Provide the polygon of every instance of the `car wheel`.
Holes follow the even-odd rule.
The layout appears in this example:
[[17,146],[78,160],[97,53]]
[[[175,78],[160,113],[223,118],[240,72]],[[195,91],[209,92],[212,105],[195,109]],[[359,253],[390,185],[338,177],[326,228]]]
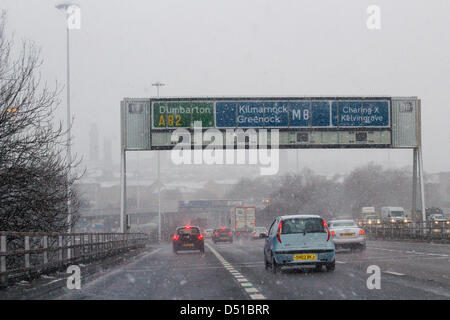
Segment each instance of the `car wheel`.
[[314,270],[314,271],[319,272],[323,271],[322,270],[322,264],[316,264]]
[[360,250],[363,251],[366,249],[366,244],[364,244],[360,246]]
[[205,251],[204,247],[202,247],[201,246],[200,251],[203,255],[205,252]]
[[326,265],[326,268],[328,272],[336,270],[335,269],[335,260],[332,260],[334,261]]
[[264,264],[265,270],[268,270],[269,268],[269,262],[267,260],[265,252],[264,253]]
[[272,268],[272,273],[275,274],[278,272],[280,267],[279,267],[274,258],[272,258],[272,264],[271,262]]

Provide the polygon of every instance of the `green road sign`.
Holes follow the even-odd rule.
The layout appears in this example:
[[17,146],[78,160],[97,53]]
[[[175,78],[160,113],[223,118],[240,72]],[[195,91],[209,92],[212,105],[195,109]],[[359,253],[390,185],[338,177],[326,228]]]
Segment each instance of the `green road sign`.
[[214,119],[214,106],[213,102],[199,102],[195,101],[187,102],[182,101],[178,102],[155,102],[152,104],[153,118],[153,128],[156,129],[183,128],[189,128],[193,127],[195,121],[201,121],[203,127],[214,127],[215,124]]

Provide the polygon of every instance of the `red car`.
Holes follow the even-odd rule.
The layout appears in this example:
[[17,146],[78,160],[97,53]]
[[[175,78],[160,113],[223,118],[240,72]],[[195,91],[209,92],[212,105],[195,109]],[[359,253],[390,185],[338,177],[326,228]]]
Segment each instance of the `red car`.
[[212,240],[214,243],[221,242],[228,242],[233,243],[233,234],[232,230],[228,228],[222,227],[222,228],[214,230],[212,236]]
[[202,253],[204,253],[204,237],[201,233],[199,227],[190,226],[181,227],[177,228],[176,232],[173,237],[172,241],[173,245],[173,252],[176,253],[179,251],[190,250],[198,250]]

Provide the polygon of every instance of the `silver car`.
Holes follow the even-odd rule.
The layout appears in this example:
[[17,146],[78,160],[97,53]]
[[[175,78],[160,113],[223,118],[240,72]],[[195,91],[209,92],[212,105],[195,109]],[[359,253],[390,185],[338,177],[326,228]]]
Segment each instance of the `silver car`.
[[364,230],[357,225],[355,221],[351,220],[333,220],[328,222],[328,226],[332,236],[336,249],[341,248],[358,248],[362,250],[366,249],[366,239]]
[[267,235],[268,237],[268,232],[267,228],[263,227],[256,227],[253,230],[252,234],[251,232],[251,239],[253,240],[265,238]]

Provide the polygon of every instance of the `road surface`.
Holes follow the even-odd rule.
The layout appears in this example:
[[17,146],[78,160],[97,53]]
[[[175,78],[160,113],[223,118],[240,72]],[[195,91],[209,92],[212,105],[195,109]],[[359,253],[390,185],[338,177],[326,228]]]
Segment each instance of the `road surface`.
[[[194,252],[174,254],[170,244],[153,247],[131,262],[108,272],[87,283],[79,290],[66,290],[56,299],[226,299],[368,299],[450,299],[450,245],[440,244],[380,241],[368,241],[366,251],[338,251],[336,257],[336,270],[332,272],[295,269],[285,269],[280,273],[275,275],[264,269],[262,252],[263,240],[250,241],[231,244],[214,244],[207,239],[204,255]],[[366,284],[368,276],[367,267],[371,265],[378,265],[381,270],[381,289],[368,289]]]

